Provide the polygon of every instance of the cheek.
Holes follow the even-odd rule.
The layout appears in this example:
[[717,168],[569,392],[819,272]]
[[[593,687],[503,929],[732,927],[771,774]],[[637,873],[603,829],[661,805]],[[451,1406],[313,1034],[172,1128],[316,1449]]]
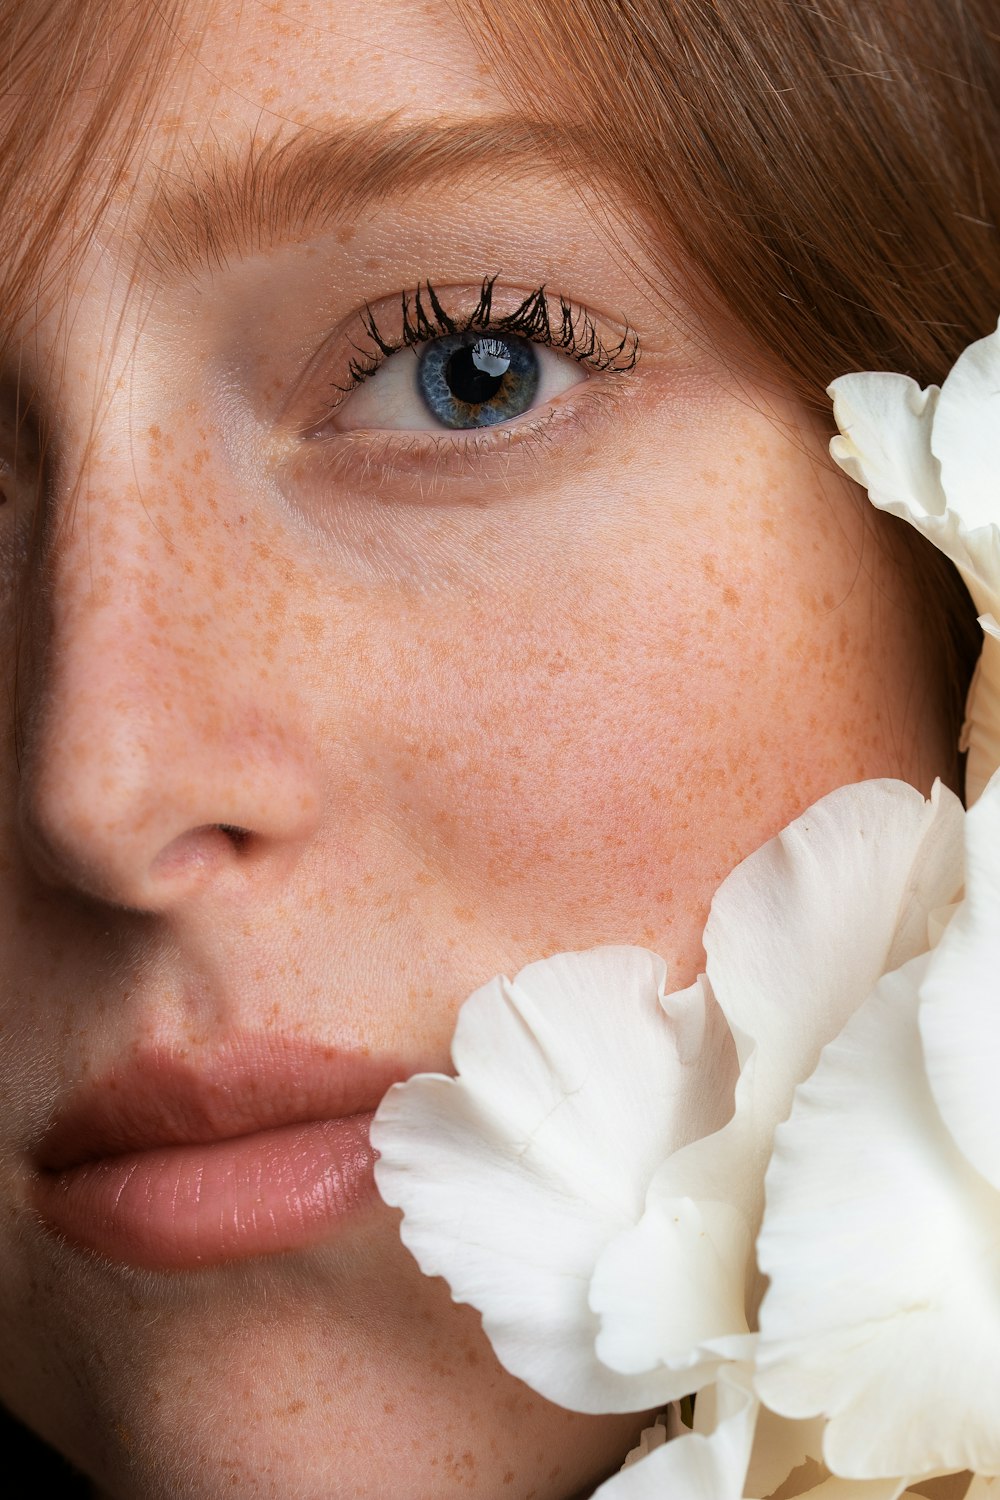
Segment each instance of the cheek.
[[370,639],[366,672],[357,678],[351,701],[364,701],[371,769],[383,810],[456,896],[455,915],[503,934],[526,955],[604,941],[648,942],[693,972],[700,955],[700,934],[712,892],[732,866],[822,793],[843,782],[891,770],[877,730],[882,674],[869,656],[871,591],[858,566],[857,513],[841,493],[839,515],[818,492],[812,464],[774,458],[765,442],[742,444],[747,460],[723,476],[674,463],[667,473],[648,472],[627,513],[564,556],[554,587],[552,566],[524,567],[499,597],[484,590],[395,608]]

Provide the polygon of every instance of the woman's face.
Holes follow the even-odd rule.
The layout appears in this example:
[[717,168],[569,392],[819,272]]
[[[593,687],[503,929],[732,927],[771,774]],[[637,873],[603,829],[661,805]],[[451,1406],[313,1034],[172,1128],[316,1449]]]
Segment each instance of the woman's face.
[[[369,1187],[366,1116],[392,1078],[445,1069],[457,1006],[479,983],[553,951],[632,941],[660,950],[678,987],[695,975],[710,893],[733,865],[828,788],[870,775],[926,780],[947,752],[936,729],[914,726],[922,688],[906,587],[891,574],[802,413],[735,374],[736,337],[649,290],[642,246],[598,182],[575,185],[537,154],[445,0],[226,0],[168,84],[141,158],[106,208],[97,237],[22,343],[21,362],[52,432],[44,515],[30,515],[28,479],[0,513],[5,574],[8,731],[3,785],[0,1190],[0,1396],[122,1500],[257,1494],[274,1500],[505,1494],[564,1500],[619,1464],[640,1419],[576,1417],[546,1404],[498,1368],[475,1315],[418,1272]],[[428,152],[425,130],[455,126],[451,153]],[[379,142],[347,136],[384,119]],[[553,344],[536,344],[546,303]],[[248,151],[258,174],[240,190]]]

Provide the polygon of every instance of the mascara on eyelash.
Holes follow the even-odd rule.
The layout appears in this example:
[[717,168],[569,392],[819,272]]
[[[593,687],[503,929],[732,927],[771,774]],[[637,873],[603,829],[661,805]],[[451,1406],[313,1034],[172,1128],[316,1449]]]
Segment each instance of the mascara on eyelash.
[[413,293],[401,293],[402,332],[395,342],[383,337],[370,306],[366,306],[360,320],[373,347],[369,351],[354,343],[356,356],[349,361],[346,384],[334,384],[334,389],[345,395],[371,377],[389,357],[404,348],[426,343],[436,338],[481,329],[486,332],[518,335],[541,345],[564,350],[581,363],[597,371],[627,372],[635,367],[639,354],[639,335],[627,324],[619,342],[609,348],[602,343],[591,315],[582,309],[576,309],[561,295],[558,300],[558,324],[554,328],[544,284],[527,295],[512,313],[495,316],[491,308],[497,275],[483,278],[477,303],[465,320],[456,320],[446,312],[433,285],[428,281],[418,285]]

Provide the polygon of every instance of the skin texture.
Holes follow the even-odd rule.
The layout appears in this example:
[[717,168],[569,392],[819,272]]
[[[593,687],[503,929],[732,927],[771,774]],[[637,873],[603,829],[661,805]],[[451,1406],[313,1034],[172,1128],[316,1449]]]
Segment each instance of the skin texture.
[[[24,332],[23,355],[55,436],[43,527],[19,496],[2,508],[6,671],[12,682],[18,641],[18,735],[3,694],[0,1016],[0,1396],[119,1500],[202,1500],[235,1493],[288,1500],[518,1496],[565,1500],[617,1468],[642,1419],[574,1417],[539,1400],[499,1368],[473,1314],[420,1274],[398,1241],[395,1214],[379,1206],[316,1250],[186,1274],[140,1272],[81,1253],[47,1235],[28,1206],[33,1149],[68,1088],[157,1043],[196,1060],[240,1027],[403,1058],[408,1070],[446,1069],[455,1011],[473,987],[552,951],[637,941],[662,952],[679,987],[701,967],[700,935],[713,889],[735,863],[834,785],[894,774],[927,787],[949,748],[920,711],[926,690],[908,587],[885,561],[854,493],[826,467],[823,438],[787,400],[738,376],[733,330],[701,330],[686,308],[652,293],[626,226],[611,241],[583,195],[551,169],[393,195],[373,210],[179,279],[164,277],[123,248],[162,163],[299,124],[328,128],[396,109],[398,122],[503,113],[506,102],[447,6],[395,0],[220,5],[171,84],[137,165],[54,308]],[[512,305],[541,284],[590,310],[613,344],[627,316],[643,349],[635,370],[602,376],[573,365],[550,422],[464,454],[459,440],[370,430],[374,382],[355,412],[322,422],[365,302],[391,307],[427,278],[465,307],[487,275]]]

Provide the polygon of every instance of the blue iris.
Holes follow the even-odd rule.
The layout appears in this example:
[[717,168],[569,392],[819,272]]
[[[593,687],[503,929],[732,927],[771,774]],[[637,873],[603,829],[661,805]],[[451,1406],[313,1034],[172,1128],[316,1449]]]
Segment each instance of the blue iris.
[[432,415],[446,428],[461,429],[488,427],[518,416],[531,407],[539,384],[539,357],[534,345],[518,337],[470,331],[436,338],[424,347],[417,366],[417,385],[422,398]]

